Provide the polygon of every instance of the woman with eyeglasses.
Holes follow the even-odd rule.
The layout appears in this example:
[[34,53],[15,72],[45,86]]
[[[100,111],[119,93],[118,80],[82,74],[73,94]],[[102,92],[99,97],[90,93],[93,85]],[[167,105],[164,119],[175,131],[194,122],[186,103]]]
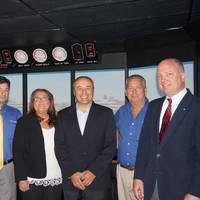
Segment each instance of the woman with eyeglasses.
[[62,196],[62,191],[61,186],[62,180],[61,175],[61,171],[54,153],[54,139],[56,115],[53,96],[48,90],[44,89],[37,89],[32,92],[30,100],[29,109],[29,113],[18,120],[15,131],[13,146],[14,161],[15,169],[15,178],[20,190],[22,194],[23,200],[61,200]]

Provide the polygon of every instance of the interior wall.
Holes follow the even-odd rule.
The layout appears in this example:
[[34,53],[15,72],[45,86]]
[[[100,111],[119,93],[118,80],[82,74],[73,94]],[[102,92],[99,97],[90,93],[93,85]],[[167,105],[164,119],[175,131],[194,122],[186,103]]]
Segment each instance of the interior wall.
[[129,40],[125,43],[127,54],[127,66],[137,67],[141,66],[158,64],[162,59],[170,57],[178,58],[182,61],[194,61],[194,93],[200,97],[200,44],[199,35],[197,38],[197,34],[190,34],[186,31],[181,30],[172,31],[163,33],[158,35],[146,36],[146,37]]
[[126,45],[127,53],[127,65],[130,66],[141,66],[153,64],[156,64],[161,60],[168,57],[173,57],[178,58],[183,61],[192,60],[194,60],[195,50],[195,40],[192,39],[186,32],[182,31],[174,31],[172,32],[168,32],[157,35],[147,36],[145,37],[127,41]]

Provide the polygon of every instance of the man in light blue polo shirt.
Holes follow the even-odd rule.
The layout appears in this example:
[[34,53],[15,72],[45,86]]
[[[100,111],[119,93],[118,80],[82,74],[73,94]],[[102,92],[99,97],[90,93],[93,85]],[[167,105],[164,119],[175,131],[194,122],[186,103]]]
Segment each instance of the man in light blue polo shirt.
[[117,177],[118,199],[121,200],[134,200],[136,199],[132,190],[133,184],[134,169],[139,138],[143,123],[144,119],[148,106],[148,100],[146,97],[146,80],[141,76],[136,74],[129,77],[126,81],[126,90],[125,94],[129,101],[124,106],[120,107],[115,116],[116,123],[117,129],[117,138],[118,152],[117,159],[118,163],[117,168]]
[[10,87],[10,81],[5,77],[0,76],[0,108],[1,128],[1,132],[4,134],[1,134],[3,143],[3,146],[1,143],[1,158],[3,158],[3,163],[2,161],[3,166],[1,166],[0,173],[0,200],[16,200],[16,186],[14,176],[13,156],[12,151],[12,147],[14,132],[17,120],[21,115],[20,111],[6,104],[8,100]]

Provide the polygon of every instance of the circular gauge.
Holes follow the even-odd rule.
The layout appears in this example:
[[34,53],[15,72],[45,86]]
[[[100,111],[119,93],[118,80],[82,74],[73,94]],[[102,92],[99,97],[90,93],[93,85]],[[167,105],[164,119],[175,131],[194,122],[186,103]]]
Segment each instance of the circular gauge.
[[14,57],[17,62],[21,64],[25,64],[28,60],[28,56],[26,52],[24,50],[18,49],[20,50],[16,50],[14,54]]
[[61,62],[66,60],[68,55],[66,50],[62,47],[55,47],[52,51],[52,55],[54,59]]
[[40,63],[42,63],[46,61],[47,59],[47,54],[45,50],[40,48],[38,48],[34,50],[33,53],[33,57],[35,60],[36,61]]

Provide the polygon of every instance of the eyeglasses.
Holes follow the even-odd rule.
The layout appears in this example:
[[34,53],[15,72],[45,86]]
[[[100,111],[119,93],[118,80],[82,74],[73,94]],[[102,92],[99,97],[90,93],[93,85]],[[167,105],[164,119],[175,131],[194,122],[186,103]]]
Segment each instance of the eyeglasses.
[[34,102],[45,102],[49,100],[48,97],[44,97],[46,96],[42,97],[34,97]]

